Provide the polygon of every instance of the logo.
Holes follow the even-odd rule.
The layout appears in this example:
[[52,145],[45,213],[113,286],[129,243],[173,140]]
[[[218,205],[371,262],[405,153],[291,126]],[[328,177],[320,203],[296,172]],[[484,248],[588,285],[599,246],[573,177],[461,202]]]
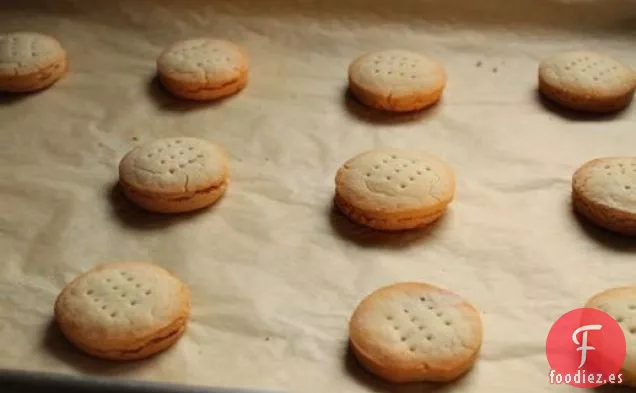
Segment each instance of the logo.
[[549,380],[551,384],[565,384],[581,388],[592,388],[607,384],[617,384],[622,382],[622,376],[620,372],[626,353],[626,346],[625,337],[621,327],[612,317],[600,310],[589,308],[581,308],[570,311],[559,318],[550,329],[546,342],[546,354],[550,367]]

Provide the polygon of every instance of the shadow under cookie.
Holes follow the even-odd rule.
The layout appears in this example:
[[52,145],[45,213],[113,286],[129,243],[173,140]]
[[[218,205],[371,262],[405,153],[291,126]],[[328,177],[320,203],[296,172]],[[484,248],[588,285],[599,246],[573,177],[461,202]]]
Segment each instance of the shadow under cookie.
[[221,202],[223,195],[214,205],[191,212],[175,214],[164,214],[147,211],[137,206],[126,198],[118,182],[114,182],[110,186],[106,188],[106,196],[110,203],[112,212],[114,216],[123,226],[138,230],[151,230],[163,228],[174,225],[197,216],[208,213],[214,209],[217,204]]
[[184,112],[197,110],[210,109],[220,106],[227,100],[231,99],[234,96],[230,96],[210,101],[202,101],[190,100],[176,97],[164,87],[156,74],[149,78],[147,85],[146,92],[149,97],[156,105],[160,110],[175,112]]
[[567,120],[576,121],[595,121],[599,122],[606,121],[612,121],[625,115],[629,106],[617,111],[608,113],[597,113],[578,111],[563,106],[551,100],[541,93],[537,87],[533,92],[535,101],[541,105],[541,107],[549,112]]
[[[84,353],[75,347],[63,336],[54,319],[51,319],[45,329],[42,342],[42,349],[59,361],[82,373],[98,376],[122,376],[133,375],[138,372],[139,368],[143,367],[153,360],[149,359],[131,362],[119,362],[100,359],[95,358]],[[156,355],[161,357],[161,354]]]
[[571,215],[584,233],[591,239],[600,245],[618,252],[636,252],[636,244],[633,237],[626,236],[614,233],[595,224],[575,210],[571,202],[569,206]]
[[439,230],[444,223],[446,217],[450,212],[449,208],[442,217],[436,221],[423,228],[400,231],[383,231],[372,229],[356,223],[352,221],[344,215],[333,201],[328,209],[330,224],[335,234],[342,238],[353,242],[363,247],[392,248],[401,248],[415,246],[421,243],[431,237],[434,230]]
[[435,116],[440,107],[441,100],[429,107],[422,110],[401,113],[385,111],[368,107],[358,100],[348,87],[343,88],[342,102],[348,113],[356,119],[367,123],[381,125],[399,124],[420,121],[430,117]]
[[48,89],[43,89],[38,91],[23,93],[12,93],[0,92],[0,107],[5,106],[9,106],[18,104],[31,96],[33,96],[43,92]]

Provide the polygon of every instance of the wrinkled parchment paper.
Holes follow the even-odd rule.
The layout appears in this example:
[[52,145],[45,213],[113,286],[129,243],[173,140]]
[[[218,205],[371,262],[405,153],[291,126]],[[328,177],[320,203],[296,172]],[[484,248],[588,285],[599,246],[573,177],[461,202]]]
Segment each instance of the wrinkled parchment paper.
[[[636,66],[636,2],[629,0],[519,0],[465,1],[365,0],[72,1],[1,1],[0,26],[3,31],[32,30],[55,35],[69,51],[71,70],[67,77],[48,91],[26,96],[2,96],[0,108],[0,367],[226,386],[270,388],[299,392],[427,391],[528,392],[574,388],[549,386],[543,345],[550,326],[563,313],[581,306],[589,296],[608,287],[634,283],[635,243],[595,229],[574,217],[569,206],[570,176],[583,161],[605,155],[636,154],[636,108],[611,117],[582,117],[545,103],[535,94],[537,65],[543,57],[565,50],[589,47]],[[455,290],[482,309],[485,331],[482,355],[474,371],[455,384],[439,387],[426,385],[388,386],[365,374],[347,354],[347,320],[360,299],[380,286],[403,280],[421,280]],[[126,365],[92,360],[71,348],[51,323],[53,300],[68,280],[100,263],[124,259],[149,260],[171,269],[192,287],[193,313],[188,333],[173,349],[151,360]],[[425,233],[381,235],[357,227],[332,210],[333,176],[340,163],[364,150],[380,146],[415,147],[437,154],[455,168],[458,180],[457,196],[446,218]],[[206,138],[224,146],[232,157],[233,179],[226,197],[216,207],[198,214],[167,217],[143,213],[126,202],[115,187],[118,160],[132,147],[156,138],[181,135]],[[346,95],[346,69],[351,59],[365,51],[397,47],[417,50],[441,61],[450,75],[443,103],[419,115],[385,117],[364,109]],[[174,100],[153,80],[156,56],[172,41],[200,36],[222,37],[243,44],[250,54],[250,85],[238,95],[217,104],[195,105]]]

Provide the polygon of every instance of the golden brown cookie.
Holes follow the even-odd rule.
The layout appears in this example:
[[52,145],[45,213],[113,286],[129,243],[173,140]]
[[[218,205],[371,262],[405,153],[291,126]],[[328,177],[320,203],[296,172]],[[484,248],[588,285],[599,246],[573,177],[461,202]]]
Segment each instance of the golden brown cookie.
[[201,209],[212,205],[226,192],[230,179],[230,171],[227,156],[221,148],[207,141],[195,138],[180,137],[160,139],[134,149],[124,156],[119,165],[120,184],[124,193],[130,200],[146,210],[162,213],[179,213]]
[[182,336],[185,331],[190,312],[190,295],[186,285],[166,270],[150,263],[138,262],[118,262],[99,266],[77,277],[65,287],[56,300],[54,312],[57,323],[65,337],[77,347],[87,353],[100,358],[115,360],[135,360],[149,357],[170,347]]
[[376,229],[393,231],[418,228],[432,223],[442,216],[453,199],[455,190],[455,176],[451,168],[441,160],[429,154],[414,150],[390,148],[379,148],[361,154],[347,161],[338,171],[335,179],[336,187],[335,203],[344,214],[357,223]]
[[572,200],[573,206],[577,212],[595,224],[613,232],[636,237],[636,157],[605,157],[589,161],[580,167],[574,174],[572,180]]
[[545,97],[562,106],[575,110],[599,113],[617,111],[627,106],[630,102],[636,89],[636,74],[631,68],[608,56],[588,51],[572,51],[553,56],[541,62],[539,69],[539,90]]
[[592,308],[601,310],[609,315],[618,322],[622,329],[626,340],[626,356],[621,370],[622,376],[622,383],[627,385],[636,386],[636,286],[628,286],[609,289],[595,295],[589,299],[585,306],[587,308]]
[[440,64],[422,55],[407,50],[387,50],[365,54],[353,61],[348,70],[350,91],[365,105],[378,109],[396,112],[404,112],[422,110],[438,102],[442,95],[447,79],[446,72]]
[[447,382],[458,378],[470,370],[478,357],[481,347],[483,331],[480,314],[473,306],[454,293],[425,283],[405,282],[381,288],[366,297],[354,311],[349,324],[350,340],[353,353],[365,369],[386,381],[398,383],[431,381],[432,382]]
[[51,86],[65,75],[67,71],[67,56],[66,52],[55,38],[42,34],[30,32],[16,32],[14,33],[0,35],[0,91],[16,93],[38,91]]
[[230,42],[223,40],[202,38],[177,42],[165,50],[159,57],[157,61],[157,67],[159,78],[165,88],[176,96],[181,98],[195,100],[215,100],[235,94],[246,86],[248,78],[248,70],[247,57],[241,48]]

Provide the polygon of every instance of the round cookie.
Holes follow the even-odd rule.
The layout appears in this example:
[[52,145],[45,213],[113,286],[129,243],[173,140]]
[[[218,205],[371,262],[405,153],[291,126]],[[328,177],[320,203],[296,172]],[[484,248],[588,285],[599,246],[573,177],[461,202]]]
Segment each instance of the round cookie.
[[572,51],[553,56],[542,61],[539,67],[539,90],[547,98],[560,105],[574,110],[600,113],[616,111],[625,107],[629,104],[636,89],[636,74],[631,68],[608,56],[588,51]]
[[636,386],[636,286],[628,286],[609,289],[595,295],[589,299],[585,306],[587,308],[592,308],[601,310],[609,315],[618,322],[622,329],[626,340],[626,356],[621,370],[623,383],[632,386]]
[[439,101],[445,87],[447,77],[444,69],[440,64],[426,57],[416,53],[404,50],[387,50],[365,54],[352,62],[348,70],[349,87],[351,92],[365,105],[378,109],[396,112],[405,112],[421,110],[434,104]]
[[159,78],[164,87],[177,97],[194,100],[214,100],[233,95],[245,87],[248,79],[248,71],[247,58],[243,51],[236,45],[228,41],[202,38],[187,40],[175,43],[161,54],[157,61],[157,67]]
[[442,216],[453,199],[455,190],[455,176],[453,170],[444,162],[430,154],[413,150],[390,148],[380,148],[362,153],[347,161],[338,171],[335,178],[336,187],[335,203],[342,212],[352,220],[360,224],[376,229],[394,231],[418,228],[432,223]]
[[230,171],[227,156],[220,147],[201,139],[185,137],[160,139],[135,148],[123,157],[119,165],[119,181],[124,193],[130,200],[146,210],[162,213],[177,213],[197,210],[214,204],[225,192],[229,183]]
[[77,277],[64,288],[56,300],[54,311],[56,321],[65,337],[78,348],[91,355],[105,359],[118,360],[136,360],[146,358],[171,347],[185,332],[190,312],[190,297],[188,287],[169,272],[153,264],[142,262],[118,262],[99,266]]
[[595,224],[613,232],[636,237],[636,157],[606,157],[589,161],[580,167],[574,174],[572,180],[572,201],[574,209],[580,214]]
[[0,91],[15,93],[31,92],[44,89],[52,85],[64,76],[67,71],[67,56],[66,52],[55,38],[42,34],[30,32],[17,32],[13,33],[0,35]]
[[483,332],[480,314],[473,306],[454,293],[428,284],[408,282],[394,284],[377,290],[363,299],[354,312],[349,323],[350,340],[352,351],[363,367],[373,374],[387,381],[396,383],[417,382],[447,382],[458,378],[470,370],[478,357],[481,347]]

